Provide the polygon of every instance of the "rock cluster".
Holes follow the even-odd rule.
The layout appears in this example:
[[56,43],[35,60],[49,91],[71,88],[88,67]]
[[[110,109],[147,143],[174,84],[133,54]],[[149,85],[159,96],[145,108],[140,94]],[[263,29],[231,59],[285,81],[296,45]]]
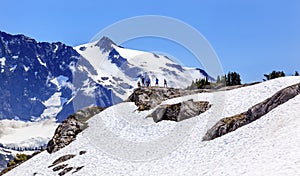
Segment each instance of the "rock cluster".
[[271,97],[260,103],[248,109],[248,111],[242,113],[231,117],[229,117],[222,119],[215,124],[211,129],[209,129],[203,138],[204,141],[208,141],[216,138],[226,134],[235,130],[238,128],[248,124],[258,119],[266,114],[275,108],[293,98],[299,94],[300,92],[300,83],[288,87],[283,89],[279,91]]
[[[63,163],[69,160],[70,160],[76,156],[75,154],[66,154],[68,155],[64,155],[55,160],[52,164],[53,165],[48,166],[48,168],[54,167],[52,168],[53,172],[59,172],[58,175],[60,176],[64,175],[74,169],[74,172],[73,170],[72,174],[77,172],[81,170],[84,166],[74,167],[68,167],[68,164],[65,164]],[[86,151],[80,151],[80,155],[82,155],[86,153]]]
[[198,102],[194,102],[193,100],[184,101],[176,104],[164,105],[159,105],[164,101],[168,99],[179,97],[192,94],[204,92],[206,90],[188,90],[172,88],[152,87],[142,87],[134,90],[134,91],[129,97],[127,101],[134,102],[137,107],[139,111],[148,110],[156,108],[153,113],[147,117],[152,117],[155,122],[158,122],[164,120],[181,121],[189,118],[194,117],[204,112],[210,108],[209,102],[202,101]]

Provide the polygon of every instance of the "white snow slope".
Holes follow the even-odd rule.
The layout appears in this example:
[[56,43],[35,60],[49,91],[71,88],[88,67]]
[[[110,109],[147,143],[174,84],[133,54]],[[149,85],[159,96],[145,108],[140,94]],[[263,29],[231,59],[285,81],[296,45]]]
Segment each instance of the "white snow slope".
[[[196,117],[179,122],[163,121],[156,124],[149,118],[144,118],[152,111],[140,112],[134,111],[138,108],[132,103],[123,103],[113,106],[98,114],[89,120],[89,127],[83,132],[78,135],[77,139],[68,146],[53,154],[43,152],[6,174],[11,176],[22,175],[45,175],[50,176],[59,174],[48,167],[55,160],[61,156],[68,154],[77,154],[74,158],[64,162],[69,167],[77,167],[84,166],[81,170],[73,174],[74,169],[65,175],[185,175],[234,175],[238,176],[243,175],[251,176],[280,175],[291,176],[300,175],[300,117],[299,113],[300,95],[281,105],[253,123],[240,128],[233,132],[211,141],[203,142],[202,138],[208,129],[212,126],[216,120],[243,112],[248,108],[266,99],[283,88],[300,82],[300,77],[285,77],[250,86],[224,92],[214,93],[205,93],[169,100],[163,103],[172,103],[192,98],[196,100],[207,100],[213,104],[211,109]],[[223,102],[223,108],[216,106],[217,102]],[[79,155],[79,151],[87,151],[87,154]],[[216,114],[222,114],[214,119],[210,118]],[[181,131],[172,131],[172,129],[184,129]],[[169,146],[173,142],[177,147]],[[179,128],[186,125],[190,128]],[[176,145],[177,140],[181,142]],[[177,135],[172,133],[182,134]]]

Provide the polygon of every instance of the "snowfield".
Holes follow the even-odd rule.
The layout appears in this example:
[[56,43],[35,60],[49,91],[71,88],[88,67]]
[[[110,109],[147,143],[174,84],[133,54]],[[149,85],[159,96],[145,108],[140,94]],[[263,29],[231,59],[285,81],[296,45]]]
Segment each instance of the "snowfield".
[[[267,175],[290,176],[300,175],[300,116],[299,112],[300,102],[300,95],[294,98],[276,108],[266,115],[250,124],[240,128],[233,132],[211,141],[203,142],[202,138],[206,132],[217,120],[243,112],[252,106],[268,98],[281,89],[300,82],[300,77],[285,77],[242,88],[216,93],[202,93],[168,100],[162,103],[167,104],[190,99],[199,100],[207,100],[212,104],[212,108],[197,117],[178,122],[163,121],[155,124],[151,118],[144,118],[154,110],[140,112],[134,111],[137,109],[133,103],[121,103],[111,107],[96,115],[89,120],[89,127],[77,136],[77,139],[68,146],[53,154],[43,152],[6,174],[11,176],[22,175],[57,175],[62,170],[55,172],[49,167],[55,159],[67,154],[76,154],[75,157],[62,163],[74,168],[85,166],[79,171],[72,174],[73,170],[65,175],[185,175],[216,175],[220,176],[231,175],[263,176]],[[79,151],[86,151],[87,154],[79,155]]]

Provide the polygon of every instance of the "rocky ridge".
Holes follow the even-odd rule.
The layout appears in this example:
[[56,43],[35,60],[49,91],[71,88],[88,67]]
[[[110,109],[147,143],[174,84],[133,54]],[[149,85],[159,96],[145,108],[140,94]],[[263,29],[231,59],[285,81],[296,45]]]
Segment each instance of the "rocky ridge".
[[195,102],[192,100],[184,101],[176,104],[162,105],[160,104],[165,100],[183,96],[207,91],[205,90],[188,90],[171,88],[153,87],[143,87],[135,89],[133,93],[129,97],[127,101],[134,102],[140,112],[141,111],[155,109],[148,117],[152,117],[155,122],[158,122],[164,120],[179,121],[194,117],[208,110],[212,106],[206,101]]
[[248,111],[236,115],[231,117],[224,118],[217,122],[213,127],[209,129],[203,138],[204,141],[208,141],[224,135],[235,130],[256,120],[260,118],[268,113],[272,110],[288,101],[296,96],[300,94],[300,83],[293,85],[283,89],[279,91],[271,97],[260,103],[248,109]]

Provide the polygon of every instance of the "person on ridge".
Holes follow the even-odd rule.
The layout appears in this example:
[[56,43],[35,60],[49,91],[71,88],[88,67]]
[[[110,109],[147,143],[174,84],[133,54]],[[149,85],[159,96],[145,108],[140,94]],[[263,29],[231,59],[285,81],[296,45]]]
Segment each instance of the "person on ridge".
[[141,76],[142,86],[145,86],[145,79],[143,75]]
[[147,87],[151,86],[150,85],[150,79],[147,79],[146,84]]
[[155,82],[156,80],[155,86],[159,87],[158,86],[158,83],[159,81],[157,77],[156,79]]
[[164,81],[164,87],[167,87],[167,82],[165,78]]

